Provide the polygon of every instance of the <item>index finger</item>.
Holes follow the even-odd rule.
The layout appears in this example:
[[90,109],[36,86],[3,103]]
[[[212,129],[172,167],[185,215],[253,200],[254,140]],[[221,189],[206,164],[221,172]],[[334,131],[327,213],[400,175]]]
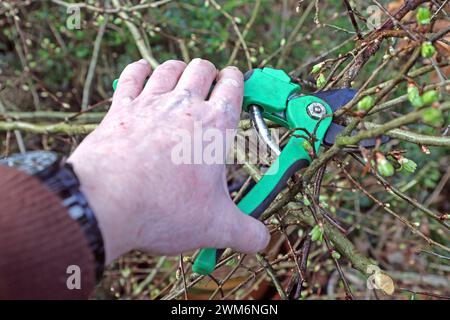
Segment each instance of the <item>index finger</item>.
[[143,89],[144,82],[151,72],[151,68],[149,63],[146,60],[142,59],[138,61],[130,64],[122,71],[122,72],[119,78],[116,90],[115,90],[113,98],[116,101],[133,100],[140,94]]

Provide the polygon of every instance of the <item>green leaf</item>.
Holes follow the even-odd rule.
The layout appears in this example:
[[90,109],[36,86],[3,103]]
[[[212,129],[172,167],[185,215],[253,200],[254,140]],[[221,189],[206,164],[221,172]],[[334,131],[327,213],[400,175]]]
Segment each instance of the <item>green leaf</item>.
[[409,84],[407,90],[407,96],[409,101],[411,102],[418,97],[420,97],[420,93],[418,88],[417,86],[413,84]]
[[395,171],[394,167],[391,162],[387,160],[384,156],[379,156],[377,160],[377,169],[380,174],[385,177],[389,177],[394,175]]
[[311,204],[309,200],[305,195],[303,198],[303,203],[305,206],[309,206]]
[[121,270],[121,274],[124,278],[128,278],[131,274],[132,273],[130,268],[125,268]]
[[431,42],[424,42],[421,47],[421,53],[422,57],[426,58],[430,58],[435,54],[436,50]]
[[321,243],[323,240],[323,230],[319,225],[315,225],[309,234],[311,236],[311,240],[314,241],[318,241],[316,242]]
[[435,108],[429,107],[424,112],[422,118],[424,122],[425,123],[429,125],[438,127],[442,125],[444,120],[443,115],[441,110]]
[[323,73],[321,73],[317,79],[316,81],[316,85],[318,89],[321,89],[326,83],[326,79]]
[[416,17],[419,24],[423,25],[430,24],[431,20],[431,14],[430,10],[426,7],[420,7],[417,12]]
[[433,104],[435,102],[439,100],[439,93],[435,90],[428,90],[430,91],[426,91],[422,96],[423,103],[425,106],[429,106]]
[[237,265],[237,262],[235,258],[233,258],[226,262],[226,265],[230,267],[233,267]]
[[99,15],[97,18],[97,22],[100,24],[104,22],[105,20],[105,19],[104,15]]
[[357,109],[360,111],[366,111],[373,107],[375,100],[372,96],[368,95],[370,96],[366,96],[358,102],[358,104]]
[[324,64],[324,62],[320,62],[322,63],[319,63],[313,66],[312,69],[311,73],[314,74],[318,73],[322,68]]
[[422,107],[424,105],[422,97],[421,98],[420,96],[415,99],[411,101],[411,105],[412,104],[414,108],[418,109]]
[[332,257],[337,260],[341,258],[341,256],[337,251],[333,251],[332,253]]
[[399,162],[401,166],[399,170],[400,171],[404,170],[405,171],[410,173],[414,173],[417,167],[417,164],[413,161],[409,159],[405,158],[401,158],[401,159],[397,161]]
[[417,109],[422,107],[424,105],[422,97],[420,96],[419,89],[413,84],[409,84],[408,87],[407,91],[407,95],[408,99],[413,106]]

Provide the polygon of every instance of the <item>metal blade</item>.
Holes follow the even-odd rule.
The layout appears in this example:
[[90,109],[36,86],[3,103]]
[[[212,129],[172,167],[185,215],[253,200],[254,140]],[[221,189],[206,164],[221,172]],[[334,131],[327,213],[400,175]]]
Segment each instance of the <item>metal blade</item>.
[[250,116],[253,124],[256,130],[261,138],[269,147],[275,154],[277,156],[279,156],[281,152],[278,145],[274,142],[271,136],[270,132],[264,119],[262,115],[262,109],[255,105],[250,105],[249,108]]
[[345,88],[341,89],[336,89],[324,91],[320,91],[312,94],[311,95],[315,96],[325,101],[330,107],[334,112],[348,103],[354,97],[357,92],[357,90]]
[[341,125],[335,123],[331,123],[326,133],[324,138],[323,143],[328,146],[332,146],[333,145],[335,141],[337,136],[343,131],[345,127]]

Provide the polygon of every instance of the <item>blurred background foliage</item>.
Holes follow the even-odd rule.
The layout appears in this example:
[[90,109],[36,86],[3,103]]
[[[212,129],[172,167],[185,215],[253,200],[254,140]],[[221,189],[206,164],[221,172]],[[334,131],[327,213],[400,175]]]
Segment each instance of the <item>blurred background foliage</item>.
[[[108,97],[112,94],[111,83],[128,63],[141,58],[135,42],[123,20],[116,14],[106,14],[85,9],[81,9],[81,29],[68,30],[67,25],[68,16],[67,7],[48,1],[5,1],[1,22],[0,50],[3,76],[14,76],[7,84],[23,73],[24,66],[14,49],[16,42],[20,42],[26,64],[50,92],[58,92],[58,100],[71,105],[70,110],[75,111],[80,104],[82,89],[99,26],[107,17],[108,23],[101,46],[100,57],[95,76],[96,85],[93,89],[91,104]],[[171,1],[157,8],[130,12],[129,18],[145,32],[145,41],[150,44],[153,56],[159,61],[200,57],[211,60],[220,68],[226,66],[238,39],[233,29],[232,22],[210,3],[202,0],[192,1]],[[305,1],[300,7],[308,7],[309,12],[294,41],[298,41],[287,58],[280,61],[278,54],[266,64],[291,70],[307,63],[318,55],[350,38],[352,31],[341,1],[323,1],[317,20],[334,24],[318,27],[314,21],[315,17],[314,6]],[[288,37],[302,15],[296,11],[298,1],[274,1],[262,0],[252,26],[248,30],[246,41],[254,67],[272,55]],[[233,0],[216,2],[231,16],[238,27],[243,29],[251,17],[255,6],[255,1]],[[231,63],[246,71],[247,65],[244,53],[242,49]],[[19,11],[14,17],[20,26],[20,34],[8,13],[8,2]],[[353,44],[350,40],[347,45],[335,51],[336,56],[352,48]],[[49,97],[40,101],[41,108],[49,108],[53,103]],[[100,1],[85,1],[89,4],[100,6]],[[337,28],[350,28],[348,33]]]

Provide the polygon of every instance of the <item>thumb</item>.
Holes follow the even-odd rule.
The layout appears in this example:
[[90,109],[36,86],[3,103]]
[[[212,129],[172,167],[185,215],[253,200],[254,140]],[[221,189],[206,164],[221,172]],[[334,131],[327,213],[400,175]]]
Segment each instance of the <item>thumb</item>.
[[237,207],[233,202],[229,201],[227,207],[226,214],[223,215],[224,220],[224,226],[223,230],[226,231],[224,235],[224,247],[231,248],[239,252],[248,253],[253,253],[265,249],[269,242],[270,238],[270,234],[264,224],[260,221],[243,213]]

